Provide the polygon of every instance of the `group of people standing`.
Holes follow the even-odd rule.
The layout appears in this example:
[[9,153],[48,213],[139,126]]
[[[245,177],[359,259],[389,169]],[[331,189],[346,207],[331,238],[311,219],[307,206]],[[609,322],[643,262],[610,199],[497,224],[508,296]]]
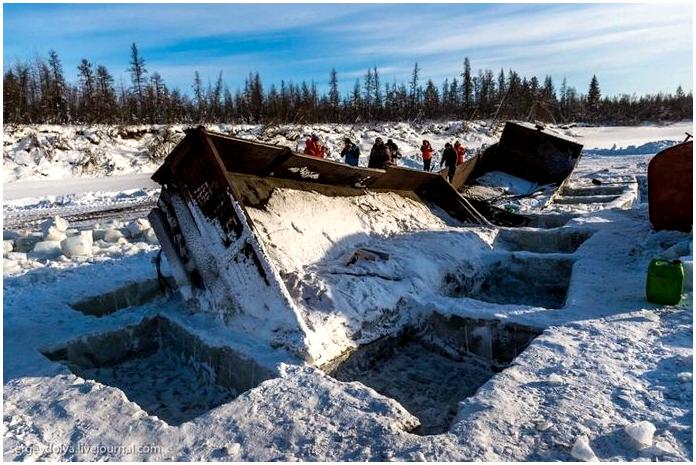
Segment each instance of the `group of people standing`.
[[[389,166],[396,166],[401,157],[401,153],[398,147],[390,138],[385,144],[381,138],[377,137],[370,153],[368,163],[368,168],[379,168],[383,169]],[[345,162],[349,165],[354,166],[358,166],[360,154],[360,150],[358,146],[352,142],[350,138],[344,138],[344,147],[341,152],[341,157],[345,158]]]
[[[456,167],[465,162],[466,148],[461,144],[459,140],[456,140],[453,145],[449,142],[445,144],[440,163],[440,168],[445,167],[448,169],[448,180],[451,183],[455,173]],[[431,164],[433,156],[434,150],[428,140],[423,140],[422,144],[420,148],[423,162],[423,170],[428,172],[432,170]]]
[[[381,137],[377,137],[369,155],[368,167],[383,169],[389,166],[396,166],[402,155],[397,145],[390,139],[385,143]],[[440,166],[448,168],[448,180],[452,183],[456,167],[464,162],[466,149],[457,139],[454,144],[446,143],[442,155]],[[348,138],[345,137],[341,157],[345,159],[346,164],[353,166],[358,166],[360,151],[359,147]],[[306,140],[304,154],[325,159],[327,149],[321,143],[318,136],[313,134]],[[433,158],[434,150],[428,140],[423,140],[420,150],[423,162],[423,171],[432,171],[431,163]]]
[[383,138],[377,137],[369,155],[368,164],[368,168],[376,168],[383,169],[389,166],[396,166],[401,155],[397,145],[389,138],[385,144],[382,139]]

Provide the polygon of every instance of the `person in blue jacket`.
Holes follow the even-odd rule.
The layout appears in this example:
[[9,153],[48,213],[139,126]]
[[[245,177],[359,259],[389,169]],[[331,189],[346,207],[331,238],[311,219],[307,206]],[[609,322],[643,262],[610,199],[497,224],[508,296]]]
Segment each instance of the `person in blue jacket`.
[[360,150],[358,146],[352,142],[349,138],[344,138],[344,147],[341,152],[341,156],[345,158],[346,163],[352,166],[358,166],[360,153]]

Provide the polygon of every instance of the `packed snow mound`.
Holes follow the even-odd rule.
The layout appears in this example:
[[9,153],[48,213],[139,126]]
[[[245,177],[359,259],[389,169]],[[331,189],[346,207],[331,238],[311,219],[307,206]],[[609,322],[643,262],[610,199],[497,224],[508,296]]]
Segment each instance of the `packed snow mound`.
[[278,271],[311,332],[307,341],[318,365],[330,361],[357,343],[369,342],[393,330],[409,318],[410,310],[402,304],[414,296],[427,298],[438,293],[448,271],[454,271],[457,265],[468,260],[479,261],[477,257],[489,249],[495,235],[493,230],[462,230],[459,223],[444,212],[425,204],[416,197],[389,192],[367,192],[362,195],[331,197],[312,191],[276,188],[263,207],[246,207],[272,263]]
[[247,207],[253,221],[261,227],[261,237],[269,246],[269,253],[281,270],[288,272],[301,269],[306,265],[317,262],[327,255],[338,243],[346,240],[355,243],[365,240],[372,236],[386,237],[411,231],[443,229],[447,224],[443,217],[437,216],[421,201],[391,192],[367,192],[361,196],[331,197],[314,192],[289,189],[275,189],[264,209]]
[[507,193],[514,195],[525,195],[530,193],[537,187],[536,183],[512,175],[501,171],[490,171],[475,179],[476,184],[485,186],[501,188]]
[[[36,126],[8,126],[4,128],[4,183],[34,179],[57,179],[90,176],[106,176],[153,172],[174,147],[184,136],[185,125],[161,126],[69,126],[40,125]],[[423,139],[428,139],[438,151],[447,143],[459,139],[472,153],[497,139],[497,132],[485,122],[457,122],[399,123],[384,123],[345,125],[340,124],[286,125],[249,125],[213,124],[205,126],[208,130],[242,138],[289,147],[302,153],[305,141],[312,134],[317,134],[327,149],[328,159],[339,160],[344,138],[349,138],[359,145],[361,152],[360,165],[366,166],[370,150],[376,137],[391,138],[398,145],[402,154],[401,165],[413,168],[422,168],[419,148]]]
[[171,128],[154,126],[150,128],[106,126],[85,127],[79,126],[11,126],[4,129],[4,183],[25,179],[57,179],[71,177],[110,175],[153,171],[183,135],[181,128]]

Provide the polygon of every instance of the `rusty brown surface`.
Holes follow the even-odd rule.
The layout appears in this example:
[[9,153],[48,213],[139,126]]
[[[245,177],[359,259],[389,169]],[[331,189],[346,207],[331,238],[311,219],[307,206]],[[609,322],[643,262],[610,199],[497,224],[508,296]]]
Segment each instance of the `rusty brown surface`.
[[[165,160],[165,164],[153,177],[159,184],[177,186],[184,195],[195,200],[207,216],[218,219],[225,228],[237,231],[240,226],[225,197],[215,193],[228,192],[244,207],[240,195],[234,192],[235,187],[226,176],[232,173],[287,180],[305,184],[318,184],[345,187],[358,190],[373,189],[382,191],[413,192],[423,199],[438,206],[460,221],[480,223],[481,219],[458,193],[438,174],[396,167],[390,167],[385,170],[350,166],[343,163],[313,157],[292,152],[288,148],[244,140],[220,134],[211,133],[199,128],[190,133],[171,155]],[[251,225],[249,217],[241,219]]]
[[693,142],[689,141],[664,150],[653,157],[648,166],[648,190],[650,222],[656,230],[670,230],[691,231],[693,219]]
[[[467,184],[479,161],[481,155],[476,155],[464,161],[461,165],[457,166],[453,180],[452,185],[459,191],[463,186]],[[443,170],[440,174],[445,174],[447,170]]]

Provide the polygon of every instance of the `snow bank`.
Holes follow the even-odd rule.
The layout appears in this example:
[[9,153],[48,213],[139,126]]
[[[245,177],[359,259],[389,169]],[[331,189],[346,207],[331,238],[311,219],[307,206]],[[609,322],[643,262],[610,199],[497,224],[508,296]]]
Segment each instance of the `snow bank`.
[[614,145],[610,148],[605,148],[583,149],[583,155],[616,156],[646,154],[653,155],[680,142],[675,140],[662,140],[660,141],[652,141],[636,146],[632,144],[624,147],[618,147]]
[[[4,131],[4,184],[24,180],[48,180],[74,177],[107,176],[153,172],[173,147],[184,135],[184,126],[96,126],[92,127],[39,125],[35,126],[5,126]],[[302,152],[305,140],[312,134],[318,134],[328,150],[328,159],[339,160],[344,138],[351,138],[361,149],[360,166],[366,166],[370,150],[376,137],[391,138],[398,145],[403,156],[400,162],[404,166],[421,169],[422,165],[419,148],[423,139],[429,139],[437,151],[441,150],[445,143],[459,139],[472,153],[496,140],[497,135],[485,121],[470,122],[429,122],[420,124],[392,123],[341,125],[324,124],[302,125],[243,125],[213,124],[206,126],[209,130],[283,146]]]
[[[38,125],[34,126],[4,126],[4,184],[24,180],[47,180],[91,176],[115,176],[133,173],[151,173],[158,167],[163,158],[184,135],[184,125],[162,126],[65,126]],[[339,160],[344,138],[348,137],[361,148],[360,166],[366,166],[370,150],[376,137],[390,138],[398,145],[403,156],[398,164],[419,170],[422,166],[419,148],[423,139],[428,139],[436,150],[434,166],[438,164],[444,143],[459,139],[471,155],[498,140],[502,125],[492,129],[488,121],[441,121],[416,123],[359,123],[352,125],[320,124],[248,125],[212,124],[206,126],[209,130],[244,138],[286,146],[301,152],[304,148],[304,141],[312,134],[317,134],[328,149],[328,159]],[[683,122],[665,125],[649,125],[630,127],[587,127],[547,126],[563,135],[575,138],[585,146],[586,153],[596,155],[653,154],[665,147],[682,140],[686,131],[692,132],[692,122]]]
[[599,149],[625,148],[631,146],[638,147],[657,141],[669,141],[680,142],[684,140],[686,132],[693,133],[693,121],[683,121],[678,123],[664,124],[646,124],[635,126],[605,126],[601,127],[585,126],[578,126],[560,130],[566,135],[574,138],[583,145],[586,150]]

